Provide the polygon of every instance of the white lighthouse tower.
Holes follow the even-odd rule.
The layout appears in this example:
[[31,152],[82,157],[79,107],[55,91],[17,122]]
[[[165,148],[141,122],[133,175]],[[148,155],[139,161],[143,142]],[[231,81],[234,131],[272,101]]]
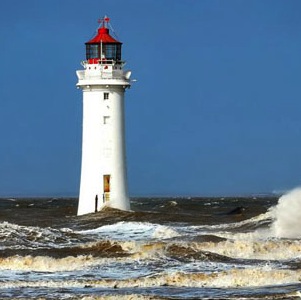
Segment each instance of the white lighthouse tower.
[[109,32],[109,18],[105,17],[99,21],[100,25],[96,35],[89,41],[85,43],[86,47],[86,60],[82,62],[84,69],[76,72],[78,79],[77,87],[83,90],[83,120],[82,143],[82,156],[80,190],[78,209],[78,215],[81,215],[96,212],[107,206],[123,210],[130,210],[130,205],[127,184],[125,145],[124,96],[125,90],[130,87],[130,79],[131,71],[123,71],[124,62],[121,57],[121,49],[122,43],[111,36]]

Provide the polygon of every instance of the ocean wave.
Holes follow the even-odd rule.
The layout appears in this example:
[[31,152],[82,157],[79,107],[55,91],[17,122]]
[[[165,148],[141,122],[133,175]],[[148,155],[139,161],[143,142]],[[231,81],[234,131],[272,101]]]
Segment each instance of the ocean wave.
[[[242,233],[243,239],[234,239],[223,241],[217,244],[212,242],[195,244],[194,247],[199,250],[208,251],[229,257],[233,258],[242,259],[249,259],[268,260],[272,261],[281,260],[287,261],[296,259],[301,257],[301,245],[298,241],[282,240],[275,239],[265,240],[258,240],[251,238],[245,238],[248,233]],[[249,233],[250,236],[253,233]],[[231,235],[229,232],[229,236]]]
[[[149,265],[154,264],[154,269],[159,270],[161,269],[160,265],[168,264],[170,268],[173,265],[183,270],[190,269],[187,265],[193,263],[193,270],[204,266],[209,272],[214,268],[218,270],[240,265],[245,267],[249,264],[253,264],[256,259],[258,263],[271,262],[275,262],[277,266],[277,262],[287,263],[291,262],[295,266],[301,258],[301,245],[298,241],[282,240],[253,240],[217,240],[216,242],[210,241],[179,241],[175,240],[149,241],[123,241],[105,240],[83,243],[77,246],[66,247],[64,248],[36,249],[30,252],[27,250],[5,250],[2,254],[0,251],[0,269],[5,270],[54,271],[64,270],[66,271],[84,268],[86,264],[101,267],[102,264],[109,261],[113,266],[117,263],[124,262],[122,263],[133,264],[133,269],[137,265],[145,262]],[[210,265],[203,265],[203,262],[210,262]]]
[[219,224],[215,225],[204,225],[192,226],[186,227],[189,229],[196,230],[204,232],[210,232],[218,230],[233,230],[233,229],[237,230],[241,228],[242,230],[246,230],[248,226],[249,230],[253,230],[263,226],[267,224],[270,224],[274,218],[274,214],[270,211],[267,211],[267,212],[251,218],[242,221],[236,222]]
[[99,263],[99,259],[96,258],[90,255],[80,255],[76,257],[70,256],[62,258],[54,258],[46,256],[33,256],[29,255],[22,257],[24,256],[11,256],[13,257],[0,258],[0,270],[28,271],[39,272],[53,272],[72,271],[90,267]]
[[176,271],[172,272],[163,272],[159,274],[143,277],[120,280],[112,279],[75,279],[60,281],[62,280],[37,280],[33,281],[27,280],[17,280],[8,282],[4,281],[0,282],[0,288],[39,288],[43,287],[52,288],[112,288],[116,289],[121,288],[127,288],[168,287],[190,287],[194,288],[199,287],[230,288],[255,287],[264,287],[274,285],[294,284],[300,282],[301,271],[283,270],[276,270],[266,267],[257,267],[248,269],[233,269],[221,272],[205,273],[201,272],[197,273],[189,273]]
[[59,229],[28,226],[23,226],[11,223],[6,222],[2,222],[0,225],[0,237],[1,243],[0,250],[7,249],[35,249],[40,248],[51,247],[56,248],[65,247],[69,245],[75,245],[80,243],[85,240],[79,235],[75,233],[70,229],[66,228]]
[[167,239],[175,237],[180,236],[180,235],[174,228],[167,226],[145,222],[128,222],[122,221],[114,224],[101,226],[95,229],[79,231],[76,232],[85,235],[94,235],[99,236],[102,238],[109,238],[115,240],[136,240],[159,239]]

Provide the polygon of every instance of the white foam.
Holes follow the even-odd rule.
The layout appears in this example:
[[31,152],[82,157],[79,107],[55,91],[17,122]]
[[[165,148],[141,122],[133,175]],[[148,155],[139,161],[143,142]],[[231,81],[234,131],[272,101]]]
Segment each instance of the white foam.
[[247,233],[241,235],[242,239],[235,239],[223,241],[216,244],[211,242],[201,243],[196,243],[194,247],[201,251],[208,251],[232,258],[249,259],[272,260],[270,261],[279,260],[291,260],[296,259],[301,257],[301,244],[297,241],[284,240],[274,239],[266,240],[254,239],[251,235],[251,238],[247,238]]
[[[0,234],[2,239],[0,249],[10,248],[11,249],[22,249],[31,248],[50,247],[57,248],[64,247],[71,244],[75,245],[76,241],[73,233],[71,229],[67,229],[65,228],[60,230],[52,228],[45,228],[30,226],[23,226],[6,222],[2,222],[0,225]],[[72,236],[67,234],[72,233]],[[80,244],[80,241],[76,242]]]
[[177,231],[170,227],[146,222],[119,222],[115,224],[102,226],[95,229],[82,231],[77,232],[84,235],[88,234],[97,235],[103,238],[108,238],[111,240],[118,240],[122,241],[127,240],[133,240],[140,241],[138,240],[161,239],[166,239],[174,237],[180,235]]
[[272,227],[273,233],[276,237],[285,238],[301,238],[301,188],[297,188],[284,195],[280,198],[276,207],[271,210],[274,215],[275,219]]
[[122,280],[108,279],[73,279],[63,281],[59,280],[38,280],[32,281],[28,280],[4,281],[0,281],[0,288],[37,288],[41,287],[56,288],[81,288],[85,286],[114,288],[155,287],[163,286],[184,287],[210,287],[221,288],[254,287],[262,287],[274,285],[278,285],[298,283],[301,275],[301,271],[283,270],[274,270],[268,267],[256,267],[248,269],[232,269],[227,271],[207,273],[200,272],[196,273],[189,273],[177,271],[165,272],[151,276],[132,278]]
[[0,270],[36,271],[45,272],[57,272],[78,270],[95,265],[99,263],[99,259],[94,258],[89,255],[81,255],[76,257],[70,256],[58,259],[46,256],[38,256],[34,257],[30,255],[24,256],[15,256],[4,258],[0,258]]

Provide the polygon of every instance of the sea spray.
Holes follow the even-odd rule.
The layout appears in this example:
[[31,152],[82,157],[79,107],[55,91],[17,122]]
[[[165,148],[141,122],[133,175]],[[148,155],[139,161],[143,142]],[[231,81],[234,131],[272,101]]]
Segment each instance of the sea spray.
[[297,188],[280,197],[280,198],[276,207],[272,211],[274,215],[275,220],[272,226],[272,229],[275,236],[281,238],[301,238],[301,188]]

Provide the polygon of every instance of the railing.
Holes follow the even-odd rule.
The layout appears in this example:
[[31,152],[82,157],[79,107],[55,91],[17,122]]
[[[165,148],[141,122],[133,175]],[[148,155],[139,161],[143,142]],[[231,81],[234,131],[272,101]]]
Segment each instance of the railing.
[[125,61],[118,61],[111,59],[103,59],[95,58],[91,58],[89,59],[81,62],[81,63],[84,67],[88,64],[92,64],[107,65],[117,65],[115,64],[122,65],[122,67],[125,63]]
[[121,79],[128,80],[125,75],[127,73],[125,73],[121,70],[114,70],[110,72],[103,71],[99,70],[93,71],[94,72],[83,70],[79,70],[76,72],[79,80],[96,79]]

